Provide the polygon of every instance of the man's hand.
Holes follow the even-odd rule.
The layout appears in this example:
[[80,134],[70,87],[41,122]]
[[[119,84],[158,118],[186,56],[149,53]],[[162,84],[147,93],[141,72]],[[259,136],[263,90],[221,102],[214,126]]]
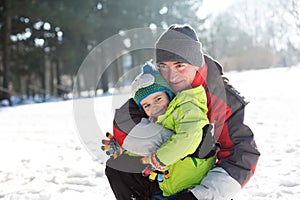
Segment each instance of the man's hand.
[[115,159],[119,156],[124,152],[124,149],[122,148],[111,134],[107,132],[106,135],[107,138],[109,138],[105,140],[105,139],[102,140],[102,144],[101,149],[106,152],[106,154],[114,158]]
[[225,200],[229,200],[233,198],[241,189],[241,186],[238,181],[237,181],[228,174],[223,168],[219,167],[214,168],[208,172],[207,176],[203,179],[200,185],[198,185],[191,189],[192,193],[197,199],[201,200],[208,199]]

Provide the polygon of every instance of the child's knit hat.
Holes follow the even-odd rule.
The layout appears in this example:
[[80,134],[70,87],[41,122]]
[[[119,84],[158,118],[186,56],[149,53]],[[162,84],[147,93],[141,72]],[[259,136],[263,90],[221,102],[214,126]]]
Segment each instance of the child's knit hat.
[[159,72],[158,72],[150,61],[147,61],[143,67],[142,70],[141,74],[138,75],[135,79],[132,84],[132,88],[131,93],[133,98],[137,105],[141,108],[140,102],[145,98],[151,94],[155,93],[156,92],[165,92],[168,94],[170,101],[171,101],[174,95],[167,83],[166,83],[164,79]]

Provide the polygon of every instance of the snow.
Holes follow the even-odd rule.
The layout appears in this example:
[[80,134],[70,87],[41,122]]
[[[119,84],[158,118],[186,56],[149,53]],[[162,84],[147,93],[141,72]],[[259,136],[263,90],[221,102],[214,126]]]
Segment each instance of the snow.
[[289,68],[283,68],[269,69],[236,73],[230,73],[228,77],[232,80],[234,86],[238,87],[242,94],[245,94],[250,101],[246,110],[246,115],[247,123],[254,132],[256,142],[261,154],[256,170],[255,175],[240,193],[237,199],[261,200],[270,199],[300,199],[300,161],[297,159],[300,154],[300,128],[299,124],[300,116],[300,96],[298,92],[300,71],[300,65]]
[[100,198],[114,199],[104,173],[104,165],[90,158],[91,157],[83,147],[75,130],[74,121],[72,117],[73,108],[72,101],[67,101],[63,102],[35,104],[0,109],[0,156],[1,160],[0,169],[0,198],[9,199],[39,199],[43,200],[52,199],[102,199]]
[[[91,199],[115,199],[107,180],[104,171],[105,156],[97,154],[98,146],[106,131],[111,131],[113,110],[124,102],[128,96],[116,96],[112,95],[93,99],[75,100],[93,103],[94,111],[99,130],[91,135],[96,141],[91,148],[86,142],[84,134],[80,130],[75,114],[75,101],[65,101],[0,108],[0,199],[6,200],[10,199],[17,200],[21,199],[40,200]],[[240,200],[293,199],[300,199],[300,161],[298,157],[300,153],[300,130],[299,125],[300,113],[298,88],[300,84],[300,65],[287,68],[278,68],[250,71],[228,73],[227,75],[235,87],[250,100],[246,110],[246,122],[254,132],[257,145],[261,153],[255,174],[249,182],[235,198]]]

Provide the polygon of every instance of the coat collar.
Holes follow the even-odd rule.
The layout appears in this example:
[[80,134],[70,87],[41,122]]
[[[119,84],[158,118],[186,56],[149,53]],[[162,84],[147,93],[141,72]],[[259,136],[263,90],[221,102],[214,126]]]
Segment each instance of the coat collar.
[[204,65],[197,70],[195,77],[191,85],[192,87],[193,88],[198,86],[201,85],[205,88],[206,84],[206,82],[208,67],[206,63]]

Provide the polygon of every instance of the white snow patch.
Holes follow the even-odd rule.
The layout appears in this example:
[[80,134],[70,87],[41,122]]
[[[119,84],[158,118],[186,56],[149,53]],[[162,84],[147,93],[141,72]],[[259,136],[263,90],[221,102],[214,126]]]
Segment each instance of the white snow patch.
[[[104,173],[105,165],[90,155],[83,144],[74,124],[73,107],[73,101],[65,101],[0,108],[0,198],[6,200],[12,199],[49,200],[64,200],[68,199],[77,200],[115,199]],[[283,200],[300,199],[300,162],[299,158],[300,152],[300,129],[299,125],[300,113],[300,97],[299,92],[300,78],[300,66],[296,66],[288,68],[277,68],[253,71],[233,72],[227,74],[232,84],[250,101],[246,109],[246,122],[254,132],[257,145],[261,153],[255,174],[249,182],[235,198],[241,200],[255,200],[278,199]],[[97,121],[101,126],[101,131],[111,131],[112,125],[113,109],[121,105],[128,97],[124,98],[108,96],[94,99],[94,107]],[[101,140],[95,139],[94,150],[99,151]],[[99,138],[103,137],[103,133],[99,133]]]

